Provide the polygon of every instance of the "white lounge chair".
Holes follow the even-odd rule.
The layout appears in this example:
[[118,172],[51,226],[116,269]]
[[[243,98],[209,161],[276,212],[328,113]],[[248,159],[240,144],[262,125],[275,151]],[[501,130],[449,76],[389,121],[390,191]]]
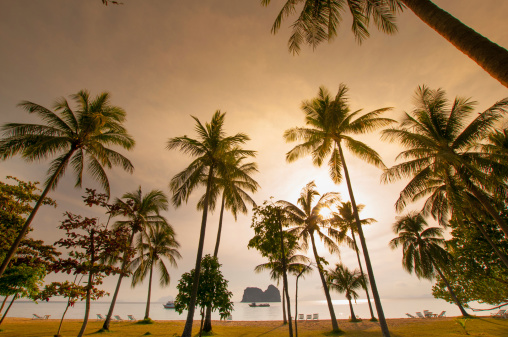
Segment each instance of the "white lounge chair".
[[136,321],[136,320],[133,315],[127,315],[129,321]]
[[416,318],[416,317],[408,313],[405,314],[410,318]]
[[100,320],[105,320],[105,318],[100,314],[96,314],[97,318],[97,320],[102,321]]
[[312,320],[312,315],[311,314],[307,314],[306,316],[306,320]]
[[313,320],[318,320],[319,318],[319,317],[318,313],[314,313],[313,316]]
[[446,315],[446,311],[442,311],[437,317],[439,318],[447,316]]
[[303,314],[298,314],[298,320],[304,320],[305,319],[305,315]]
[[431,318],[436,316],[438,315],[436,315],[431,312],[427,310],[425,310],[423,311],[425,318]]
[[36,314],[33,314],[32,320],[33,319],[38,319],[45,320],[49,319],[50,315],[48,315],[40,316]]
[[114,315],[114,318],[118,321],[123,321],[123,319],[118,315]]
[[416,315],[420,318],[425,318],[425,316],[420,312],[416,312]]
[[499,310],[497,313],[493,314],[491,312],[491,317],[498,318],[504,318],[506,311],[507,310],[501,309],[503,310]]
[[228,321],[232,321],[233,320],[232,315],[228,315],[226,319]]

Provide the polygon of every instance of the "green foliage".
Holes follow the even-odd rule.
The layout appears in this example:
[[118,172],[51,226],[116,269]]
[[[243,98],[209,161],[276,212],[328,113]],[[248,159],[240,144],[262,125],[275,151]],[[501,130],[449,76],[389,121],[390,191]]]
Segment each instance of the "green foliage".
[[[211,307],[213,311],[217,310],[222,320],[228,317],[231,313],[233,309],[233,303],[231,300],[233,293],[227,290],[228,281],[223,278],[217,258],[206,255],[201,262],[198,290],[196,301],[196,305],[202,308]],[[195,270],[193,269],[189,272],[183,274],[177,286],[179,292],[175,299],[175,310],[180,313],[187,309],[190,302],[193,282],[195,274]]]
[[[475,219],[484,228],[487,234],[501,252],[501,254],[508,255],[508,242],[493,220],[484,214],[483,219],[477,216],[474,220],[469,216],[462,214],[463,219],[459,220],[454,217],[450,222],[452,239],[448,241],[447,249],[453,258],[446,277],[454,289],[460,289],[455,293],[464,303],[474,301],[482,302],[494,305],[508,301],[508,271],[480,231],[475,225]],[[444,283],[438,280],[432,289],[434,297],[452,301]],[[508,218],[504,213],[504,219]]]

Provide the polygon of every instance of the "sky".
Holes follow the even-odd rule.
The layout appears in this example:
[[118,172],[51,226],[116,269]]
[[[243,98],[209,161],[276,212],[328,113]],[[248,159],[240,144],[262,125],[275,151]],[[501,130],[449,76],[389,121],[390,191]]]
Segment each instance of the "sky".
[[[415,88],[424,84],[433,89],[443,88],[450,100],[457,96],[469,97],[478,102],[477,111],[482,111],[508,95],[508,90],[406,9],[397,19],[398,34],[384,35],[371,26],[371,37],[358,46],[350,29],[351,19],[347,14],[336,39],[315,48],[303,47],[300,55],[292,55],[286,48],[293,16],[284,22],[278,35],[270,34],[271,26],[284,1],[272,1],[268,7],[262,7],[259,0],[145,1],[124,0],[121,6],[103,6],[100,0],[76,0],[14,1],[0,0],[0,124],[11,122],[40,122],[16,105],[25,99],[50,108],[56,99],[87,89],[94,95],[104,91],[111,92],[111,103],[127,110],[126,128],[136,141],[134,150],[121,152],[131,160],[136,170],[131,175],[116,167],[108,172],[112,196],[117,197],[141,187],[144,192],[158,188],[170,195],[168,184],[171,178],[186,167],[193,159],[175,150],[167,151],[168,138],[185,135],[195,137],[193,116],[207,123],[217,109],[226,113],[225,130],[229,136],[242,131],[251,137],[245,148],[257,151],[258,174],[253,176],[262,187],[253,197],[258,204],[271,198],[296,203],[301,189],[312,180],[321,193],[340,192],[344,201],[349,200],[345,184],[336,185],[329,179],[327,167],[314,167],[309,157],[287,164],[284,156],[296,143],[285,143],[282,134],[286,129],[305,125],[301,102],[316,97],[319,86],[326,86],[334,96],[341,82],[349,86],[350,108],[366,112],[383,107],[394,107],[387,117],[399,119],[404,111],[411,111]],[[401,251],[391,251],[387,244],[395,235],[391,229],[396,217],[394,204],[406,181],[386,185],[380,182],[381,170],[346,154],[356,200],[366,206],[360,216],[378,219],[376,223],[364,229],[379,292],[382,298],[431,297],[431,282],[419,280],[401,269]],[[235,220],[226,214],[219,253],[222,270],[236,301],[240,301],[245,287],[265,288],[272,283],[268,273],[254,274],[254,266],[266,262],[257,251],[246,248],[253,235],[250,212]],[[176,230],[182,256],[177,269],[170,269],[171,285],[163,289],[154,281],[153,297],[155,301],[177,296],[176,286],[181,274],[194,268],[202,214],[195,209],[201,190],[190,197],[188,203],[163,213]],[[98,188],[88,175],[84,180],[83,189],[75,188],[70,169],[50,196],[57,201],[59,207],[41,209],[34,222],[33,236],[51,244],[64,235],[57,227],[66,211],[107,220],[105,216],[85,207],[81,200],[85,187]],[[501,46],[508,47],[507,1],[435,0],[436,4]],[[28,164],[16,156],[0,163],[0,179],[13,175],[25,181],[45,181],[49,161]],[[401,147],[380,140],[378,132],[360,138],[380,153],[386,165],[392,166]],[[324,298],[318,276],[314,273],[300,282],[300,299]],[[135,288],[125,279],[119,294],[119,301],[145,301],[147,282]],[[319,251],[332,265],[340,260],[352,269],[357,267],[356,257],[350,248],[342,247],[341,256],[332,256],[320,246]],[[204,252],[213,254],[219,211],[208,217]],[[107,291],[113,292],[116,278],[108,277],[103,285]],[[343,299],[343,295],[332,293],[332,299]],[[47,280],[62,279],[61,274]]]

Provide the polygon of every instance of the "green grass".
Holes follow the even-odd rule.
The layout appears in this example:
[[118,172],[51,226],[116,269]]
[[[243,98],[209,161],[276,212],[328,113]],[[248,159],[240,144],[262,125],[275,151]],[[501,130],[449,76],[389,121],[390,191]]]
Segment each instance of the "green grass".
[[[465,330],[454,317],[438,319],[409,319],[387,320],[392,337],[410,337],[466,336]],[[99,332],[103,322],[93,321],[88,324],[85,335],[95,337],[106,337],[173,336],[180,336],[184,327],[184,321],[156,321],[150,325],[142,325],[131,322],[112,322],[109,332]],[[257,322],[217,322],[213,321],[213,335],[220,337],[265,337],[288,336],[288,326],[279,321]],[[58,328],[59,320],[34,320],[17,318],[19,319],[6,319],[1,327],[0,337],[28,336],[41,337],[53,337]],[[481,318],[468,320],[466,328],[469,336],[494,337],[508,337],[508,320],[479,317]],[[378,323],[365,320],[361,322],[351,323],[345,320],[339,320],[339,326],[344,332],[341,336],[362,337],[382,337],[381,331]],[[299,337],[324,336],[333,336],[338,334],[332,334],[330,320],[315,322],[299,322],[298,327]],[[61,332],[62,336],[75,336],[80,330],[81,322],[77,320],[65,320]],[[197,335],[200,322],[196,321],[193,331],[193,335]]]

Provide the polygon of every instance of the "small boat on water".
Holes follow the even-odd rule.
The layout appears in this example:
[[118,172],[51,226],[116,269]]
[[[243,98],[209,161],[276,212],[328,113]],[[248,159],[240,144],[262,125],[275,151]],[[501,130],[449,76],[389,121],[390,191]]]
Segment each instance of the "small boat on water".
[[252,307],[268,307],[271,305],[267,303],[262,303],[258,304],[254,302],[252,303],[250,303],[249,306]]
[[174,309],[175,307],[174,303],[173,301],[169,301],[165,304],[163,304],[163,307],[167,309]]

